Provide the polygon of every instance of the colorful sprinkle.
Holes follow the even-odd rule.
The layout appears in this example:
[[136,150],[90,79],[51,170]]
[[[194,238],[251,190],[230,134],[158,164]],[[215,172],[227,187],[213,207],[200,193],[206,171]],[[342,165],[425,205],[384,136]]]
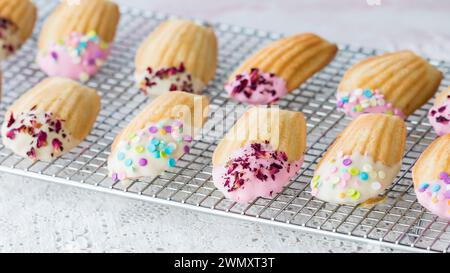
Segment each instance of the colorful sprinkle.
[[142,157],[139,161],[139,165],[143,167],[147,165],[148,162],[147,159],[143,158]]
[[176,163],[176,160],[174,158],[170,158],[168,161],[169,168],[170,167],[175,167]]
[[122,161],[123,160],[125,159],[125,154],[123,152],[119,152],[117,156],[118,160]]
[[378,90],[364,89],[356,89],[350,92],[338,92],[337,97],[337,107],[342,110],[347,114],[354,116],[356,116],[362,113],[378,112],[382,112],[390,114],[394,114],[404,118],[405,116],[400,109],[393,107],[393,104],[387,103],[382,92]]

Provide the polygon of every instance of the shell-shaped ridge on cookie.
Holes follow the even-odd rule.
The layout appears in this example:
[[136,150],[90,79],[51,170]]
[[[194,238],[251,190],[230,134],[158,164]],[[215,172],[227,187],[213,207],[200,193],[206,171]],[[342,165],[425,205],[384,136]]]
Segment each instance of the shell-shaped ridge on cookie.
[[2,127],[2,139],[5,146],[20,156],[36,160],[50,161],[78,146],[90,132],[100,111],[100,98],[96,91],[71,80],[63,78],[47,78],[28,91],[13,103],[5,114],[5,118]]
[[216,72],[218,53],[218,43],[213,27],[198,24],[192,21],[181,19],[170,19],[157,26],[142,43],[138,49],[135,59],[135,64],[136,68],[135,75],[137,83],[142,91],[146,94],[159,95],[164,92],[177,90],[194,93],[201,93],[205,87],[214,77]]
[[357,116],[364,113],[383,113],[394,114],[405,118],[422,106],[435,94],[443,77],[442,72],[432,65],[425,59],[413,53],[412,51],[405,50],[403,51],[393,52],[367,58],[354,65],[346,71],[338,87],[337,95],[338,107],[344,110],[346,114],[353,116]]
[[379,197],[386,189],[390,187],[400,170],[406,142],[406,124],[400,117],[384,114],[366,114],[358,117],[349,124],[328,149],[317,165],[311,184],[312,195],[320,199],[332,203],[354,205],[379,199]]

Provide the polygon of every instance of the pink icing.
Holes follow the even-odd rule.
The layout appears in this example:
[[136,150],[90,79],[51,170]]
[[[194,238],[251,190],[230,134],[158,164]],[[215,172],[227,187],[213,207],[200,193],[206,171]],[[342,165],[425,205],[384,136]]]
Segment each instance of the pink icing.
[[250,73],[245,73],[237,75],[234,81],[226,84],[225,89],[232,98],[238,101],[248,103],[253,105],[268,104],[274,103],[288,93],[288,92],[285,80],[272,74],[261,72],[259,69],[253,68]]
[[400,109],[396,108],[389,102],[385,100],[383,93],[378,90],[362,89],[357,89],[350,92],[337,92],[337,107],[343,111],[347,115],[352,117],[356,117],[362,114],[369,113],[384,113],[396,115],[402,118],[406,118],[406,116]]
[[43,71],[50,76],[60,76],[70,78],[76,80],[86,81],[91,76],[98,72],[98,71],[109,55],[111,50],[110,46],[105,43],[101,42],[98,36],[92,32],[91,34],[85,35],[77,33],[73,33],[64,40],[54,44],[44,52],[42,52],[38,55],[37,62]]
[[450,178],[448,173],[442,172],[440,175],[440,180],[428,182],[421,183],[415,190],[419,203],[423,206],[429,210],[434,214],[446,219],[450,219]]
[[429,112],[428,116],[431,124],[434,128],[437,134],[441,136],[442,135],[450,133],[450,94],[448,97],[448,102],[442,105],[436,107],[432,107]]
[[228,198],[240,203],[245,203],[250,202],[259,197],[272,198],[274,194],[281,192],[283,188],[289,181],[300,169],[303,163],[303,157],[299,160],[289,163],[286,153],[281,151],[274,151],[268,142],[263,143],[258,143],[248,144],[232,154],[229,161],[223,166],[217,167],[213,169],[213,180],[216,187]]

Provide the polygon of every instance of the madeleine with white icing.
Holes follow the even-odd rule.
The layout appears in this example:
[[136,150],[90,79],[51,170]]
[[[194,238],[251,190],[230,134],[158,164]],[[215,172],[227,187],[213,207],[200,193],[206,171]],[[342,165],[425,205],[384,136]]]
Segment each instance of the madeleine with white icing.
[[112,43],[116,33],[116,29],[120,18],[119,7],[115,2],[107,0],[79,0],[79,3],[75,4],[65,1],[61,2],[43,24],[40,34],[38,43],[39,51],[37,58],[37,62],[41,69],[49,76],[59,76],[82,81],[86,81],[97,72],[106,61],[111,52]]
[[350,116],[355,117],[364,113],[382,113],[393,114],[405,118],[423,105],[434,95],[438,88],[443,76],[441,72],[426,60],[410,51],[398,51],[368,58],[352,66],[345,74],[338,88],[337,95],[337,107]]
[[213,154],[213,181],[215,185],[225,196],[237,202],[244,203],[250,202],[259,197],[271,198],[282,190],[297,173],[303,164],[303,156],[306,146],[306,123],[302,113],[274,108],[253,107],[242,116],[219,143]]
[[126,181],[146,177],[154,177],[171,168],[175,167],[179,158],[184,154],[189,153],[192,142],[195,135],[202,127],[206,121],[208,108],[209,103],[207,97],[179,91],[166,92],[155,99],[148,105],[117,135],[112,145],[112,149],[111,154],[108,159],[108,169],[111,176],[115,181]]
[[156,96],[168,91],[182,91],[194,93],[201,93],[208,83],[214,78],[217,66],[218,50],[217,39],[212,27],[200,25],[192,21],[176,19],[171,19],[160,24],[145,40],[140,46],[135,57],[135,67],[136,65],[135,77],[140,89],[146,94]]
[[419,203],[433,213],[445,219],[450,220],[450,134],[446,134],[433,141],[421,155],[413,167],[412,172],[414,187]]
[[78,146],[90,132],[100,111],[100,98],[95,90],[81,85],[74,81],[62,78],[47,78],[38,84],[19,98],[8,110],[5,115],[5,120],[2,126],[2,140],[5,147],[10,149],[17,155],[35,160],[50,161]]
[[274,103],[281,98],[298,87],[314,74],[322,69],[332,61],[337,51],[337,46],[312,33],[304,33],[295,35],[281,39],[271,43],[262,49],[258,51],[246,60],[231,74],[225,87],[230,97],[238,101],[255,105],[268,104]]
[[37,9],[31,0],[0,0],[0,61],[15,53],[26,41],[32,34],[37,17]]
[[341,204],[355,205],[365,202],[369,203],[378,199],[381,194],[391,185],[400,170],[406,141],[406,125],[400,117],[384,114],[366,114],[358,117],[342,132],[328,149],[316,168],[311,184],[312,195],[321,200],[332,203]]

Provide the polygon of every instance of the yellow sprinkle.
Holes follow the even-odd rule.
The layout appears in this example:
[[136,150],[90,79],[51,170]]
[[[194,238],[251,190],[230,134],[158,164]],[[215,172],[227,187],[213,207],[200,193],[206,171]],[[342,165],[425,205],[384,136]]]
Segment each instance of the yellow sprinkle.
[[129,140],[135,139],[133,138],[137,135],[133,133],[130,133],[128,137]]
[[341,199],[344,199],[346,195],[344,192],[341,192],[339,195],[340,200]]
[[102,41],[100,44],[100,48],[103,49],[108,49],[109,47],[109,45],[105,42]]
[[360,172],[357,168],[353,167],[349,169],[351,170],[350,171],[351,175],[355,176],[359,174],[359,172]]
[[91,30],[93,31],[91,31],[87,34],[89,37],[93,37],[97,35],[95,31]]
[[360,192],[356,191],[356,193],[350,197],[352,197],[352,199],[357,200],[361,199],[360,198]]
[[166,135],[167,133],[165,129],[162,129],[158,132],[162,135]]
[[166,156],[166,155],[162,150],[160,153],[161,158],[165,158]]
[[362,112],[363,108],[361,105],[357,105],[356,104],[355,109],[357,112]]
[[135,150],[138,154],[139,152],[139,154],[144,152],[145,150],[146,149],[142,146],[140,145],[136,147]]
[[393,115],[393,112],[390,110],[386,110],[386,112],[385,113],[389,115]]

